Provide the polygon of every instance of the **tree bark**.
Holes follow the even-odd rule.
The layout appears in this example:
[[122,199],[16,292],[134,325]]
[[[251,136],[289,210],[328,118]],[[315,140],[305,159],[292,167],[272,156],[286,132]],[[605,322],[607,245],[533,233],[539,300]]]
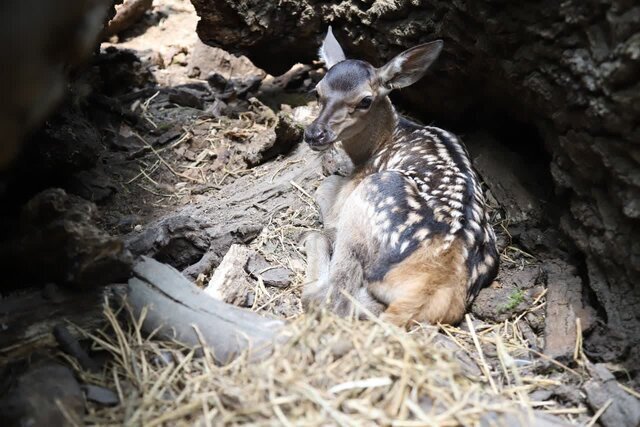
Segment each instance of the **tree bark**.
[[155,330],[159,339],[176,340],[190,346],[204,345],[210,347],[217,362],[223,364],[229,362],[242,351],[251,349],[250,358],[259,359],[270,354],[271,347],[284,327],[284,321],[266,318],[250,311],[239,308],[215,299],[190,282],[176,270],[151,258],[145,258],[133,268],[135,277],[129,281],[128,300],[137,316],[146,307],[148,311],[142,327],[148,334]]
[[472,2],[433,0],[411,1],[340,1],[286,0],[278,3],[253,0],[191,0],[201,18],[197,31],[203,42],[246,55],[269,73],[279,73],[295,63],[313,60],[329,23],[349,56],[367,60],[378,66],[405,48],[439,38],[445,41],[444,51],[426,78],[401,92],[397,99],[422,118],[441,124],[454,124],[463,131],[491,127],[503,132],[509,122],[525,124],[503,138],[515,150],[528,143],[544,147],[551,157],[547,172],[551,174],[562,205],[560,226],[583,254],[586,267],[584,276],[603,310],[610,329],[627,336],[637,360],[640,341],[640,320],[637,308],[640,304],[640,133],[640,6],[631,1],[534,1],[516,2],[485,0]]
[[3,101],[0,107],[0,132],[3,136],[0,146],[0,171],[5,171],[17,154],[25,136],[40,125],[64,96],[68,73],[86,60],[94,49],[104,24],[115,13],[114,4],[120,2],[112,0],[65,0],[57,2],[42,2],[38,0],[7,0],[0,3],[0,38],[3,42],[3,54],[0,60],[0,91],[3,95]]

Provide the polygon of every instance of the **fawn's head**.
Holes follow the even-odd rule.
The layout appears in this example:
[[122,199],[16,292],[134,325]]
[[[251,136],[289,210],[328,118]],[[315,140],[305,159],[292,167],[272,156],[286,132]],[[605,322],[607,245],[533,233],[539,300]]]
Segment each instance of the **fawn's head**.
[[443,42],[439,40],[414,47],[403,52],[378,69],[365,61],[346,59],[342,49],[329,27],[326,37],[320,50],[320,56],[329,71],[316,87],[317,98],[321,108],[319,115],[305,130],[305,140],[313,150],[322,151],[338,140],[345,141],[360,134],[369,127],[376,124],[378,114],[385,104],[389,105],[387,95],[391,90],[409,86],[421,78],[442,50]]

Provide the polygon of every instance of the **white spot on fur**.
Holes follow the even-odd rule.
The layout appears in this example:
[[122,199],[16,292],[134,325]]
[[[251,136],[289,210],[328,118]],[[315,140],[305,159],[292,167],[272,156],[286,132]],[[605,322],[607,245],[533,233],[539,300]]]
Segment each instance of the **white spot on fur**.
[[411,209],[417,210],[421,208],[421,206],[419,202],[414,198],[412,197],[408,197],[407,199],[407,203]]
[[416,224],[421,222],[423,220],[423,216],[414,212],[410,212],[407,217],[407,219],[406,223],[410,225]]
[[427,228],[420,228],[414,235],[414,237],[419,240],[424,240],[429,234],[430,230]]

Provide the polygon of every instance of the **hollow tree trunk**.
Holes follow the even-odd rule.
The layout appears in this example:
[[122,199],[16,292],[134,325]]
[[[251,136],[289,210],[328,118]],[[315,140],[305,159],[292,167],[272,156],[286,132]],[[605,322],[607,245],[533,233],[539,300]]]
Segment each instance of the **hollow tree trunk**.
[[115,12],[114,5],[122,0],[65,0],[54,2],[44,2],[37,0],[5,0],[0,3],[0,38],[3,42],[3,54],[0,58],[0,91],[4,97],[0,107],[0,131],[2,138],[0,145],[0,172],[7,170],[28,133],[39,126],[63,98],[68,75],[88,58],[95,47],[104,24]]
[[[585,278],[604,311],[609,328],[624,335],[636,353],[640,339],[640,228],[640,33],[640,7],[634,1],[537,1],[515,2],[489,0],[475,1],[409,0],[385,1],[338,1],[286,0],[278,3],[253,0],[192,0],[201,18],[197,31],[203,42],[246,55],[271,74],[283,71],[295,62],[312,60],[329,23],[348,53],[378,65],[407,47],[439,38],[445,40],[445,50],[426,78],[401,93],[399,98],[425,118],[460,124],[471,113],[481,111],[483,118],[507,113],[511,118],[531,125],[552,157],[549,168],[562,201],[561,227],[585,256]],[[531,135],[515,134],[508,143],[515,147],[531,139]]]

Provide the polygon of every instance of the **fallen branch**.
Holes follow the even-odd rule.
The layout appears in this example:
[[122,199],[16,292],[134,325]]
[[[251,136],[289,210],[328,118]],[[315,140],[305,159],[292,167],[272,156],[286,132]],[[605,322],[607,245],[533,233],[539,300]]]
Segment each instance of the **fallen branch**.
[[134,276],[128,283],[128,301],[137,317],[146,306],[148,311],[143,324],[143,329],[147,334],[157,330],[156,336],[161,339],[176,340],[189,346],[200,346],[202,339],[213,351],[216,362],[222,364],[227,363],[244,350],[250,349],[249,358],[258,360],[269,355],[273,344],[281,335],[285,322],[264,317],[252,312],[219,301],[207,295],[173,268],[147,257],[134,267]]

